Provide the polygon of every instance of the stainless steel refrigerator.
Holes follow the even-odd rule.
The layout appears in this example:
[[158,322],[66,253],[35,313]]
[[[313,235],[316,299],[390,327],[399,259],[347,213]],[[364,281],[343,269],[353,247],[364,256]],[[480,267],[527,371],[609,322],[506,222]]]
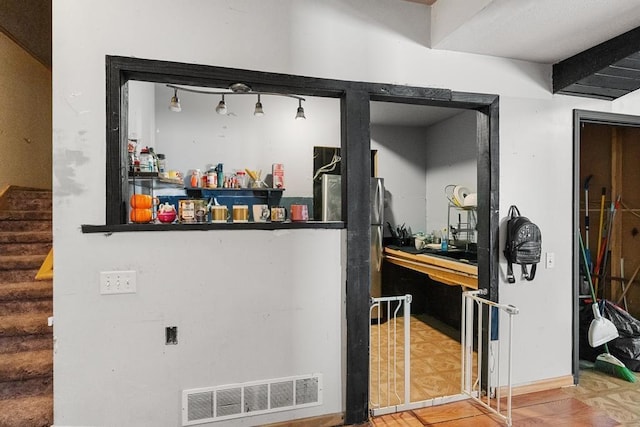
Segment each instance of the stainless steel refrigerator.
[[[371,206],[370,209],[370,240],[371,244],[370,251],[371,258],[370,263],[371,272],[370,291],[372,297],[378,297],[382,295],[381,272],[383,257],[383,248],[382,244],[384,219],[384,182],[383,178],[371,178],[370,193]],[[322,177],[322,221],[341,221],[341,180],[339,175],[324,174]],[[377,317],[377,312],[373,312],[371,317]]]
[[[370,229],[371,233],[370,262],[371,275],[370,284],[370,292],[372,297],[380,297],[382,294],[382,283],[381,272],[383,260],[383,245],[384,205],[384,196],[385,194],[383,178],[371,178],[370,195],[371,204],[370,213]],[[372,318],[378,318],[378,313],[375,309],[371,314]],[[380,316],[384,315],[380,312]]]

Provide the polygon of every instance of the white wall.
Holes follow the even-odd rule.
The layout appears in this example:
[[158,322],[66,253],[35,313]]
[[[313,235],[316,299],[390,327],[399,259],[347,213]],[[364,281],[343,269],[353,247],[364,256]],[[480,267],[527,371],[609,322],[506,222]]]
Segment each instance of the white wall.
[[178,91],[183,111],[178,113],[168,110],[168,102],[174,91],[164,85],[156,85],[155,119],[156,123],[156,152],[166,154],[168,167],[186,173],[193,169],[207,170],[209,166],[223,163],[225,172],[248,169],[261,170],[263,179],[271,172],[273,163],[283,163],[285,168],[285,197],[313,197],[313,146],[340,146],[340,99],[305,97],[303,104],[307,120],[294,120],[298,105],[297,99],[265,95],[260,98],[266,115],[260,117],[254,116],[253,112],[257,98],[249,95],[226,96],[225,100],[229,113],[225,115],[216,114],[215,107],[220,100],[218,96]]
[[[385,207],[384,218],[395,227],[404,224],[413,233],[426,230],[425,196],[426,192],[425,171],[425,154],[427,150],[427,144],[425,138],[426,129],[421,127],[393,126],[376,125],[371,127],[371,148],[378,151],[378,176],[384,178],[385,190]],[[389,235],[385,226],[385,235]]]
[[130,81],[128,85],[129,98],[128,113],[128,138],[138,140],[138,150],[145,146],[155,147],[156,126],[155,113],[156,98],[155,95],[155,84],[148,82],[134,81]]
[[[59,0],[53,4],[54,149],[58,152],[53,171],[66,179],[54,184],[54,240],[56,249],[54,293],[55,335],[55,409],[56,425],[177,425],[180,411],[179,392],[184,388],[315,371],[325,374],[325,404],[319,408],[248,420],[247,424],[337,412],[343,410],[341,347],[342,231],[289,231],[118,233],[110,236],[81,234],[79,224],[103,224],[105,208],[105,55],[122,55],[341,79],[404,84],[500,94],[500,217],[513,202],[543,229],[543,250],[556,253],[556,268],[540,270],[534,282],[501,283],[501,300],[521,308],[516,322],[514,380],[517,385],[571,373],[572,108],[610,111],[610,102],[550,95],[550,66],[427,49],[418,30],[427,22],[429,10],[418,4],[388,0],[192,1],[178,5],[168,0],[94,2]],[[98,271],[114,269],[137,270],[139,292],[133,296],[98,296]],[[176,348],[162,345],[164,325],[179,325],[182,341]],[[638,101],[614,103],[617,112],[638,111]],[[260,365],[253,365],[246,357],[261,355]],[[259,262],[255,270],[246,258]],[[284,333],[274,333],[286,325]]]
[[[426,157],[426,219],[428,228],[427,232],[439,232],[447,227],[448,201],[444,188],[449,185],[460,185],[467,188],[473,192],[477,192],[477,123],[475,111],[466,111],[429,127],[425,137],[428,142]],[[455,216],[457,224],[457,214],[453,213]]]
[[0,90],[3,106],[0,115],[0,191],[10,185],[48,189],[52,188],[51,169],[52,165],[51,136],[51,71],[18,45],[5,34],[0,31],[0,51],[2,55],[0,62]]

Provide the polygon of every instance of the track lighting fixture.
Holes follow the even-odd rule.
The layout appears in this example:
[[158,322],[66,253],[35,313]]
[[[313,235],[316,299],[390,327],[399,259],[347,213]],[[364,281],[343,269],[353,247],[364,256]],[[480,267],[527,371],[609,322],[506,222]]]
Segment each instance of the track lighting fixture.
[[263,108],[260,97],[260,94],[258,94],[258,99],[256,104],[255,105],[254,115],[257,116],[263,116],[264,114]]
[[303,101],[300,99],[299,100],[299,107],[297,108],[297,112],[295,118],[297,120],[306,119],[304,111],[304,107],[303,109],[301,102]]
[[223,93],[221,101],[218,104],[216,108],[216,112],[219,114],[224,115],[226,115],[228,111],[226,105],[224,98],[225,95]]
[[178,90],[196,93],[212,95],[221,95],[221,99],[215,109],[217,114],[226,115],[228,111],[225,101],[225,96],[240,95],[257,95],[257,100],[254,111],[254,116],[264,116],[264,109],[261,100],[261,95],[277,96],[297,99],[299,103],[296,114],[295,120],[306,119],[304,109],[301,102],[306,100],[300,96],[274,92],[266,92],[254,91],[247,85],[243,83],[235,83],[229,86],[229,91],[209,91],[198,89],[194,89],[187,87],[168,84],[166,86],[174,90],[174,94],[171,98],[169,109],[176,112],[181,111],[181,105],[177,94]]
[[170,101],[169,109],[172,111],[176,112],[180,112],[181,111],[181,107],[179,99],[177,95],[177,90],[178,89],[174,88],[174,94]]

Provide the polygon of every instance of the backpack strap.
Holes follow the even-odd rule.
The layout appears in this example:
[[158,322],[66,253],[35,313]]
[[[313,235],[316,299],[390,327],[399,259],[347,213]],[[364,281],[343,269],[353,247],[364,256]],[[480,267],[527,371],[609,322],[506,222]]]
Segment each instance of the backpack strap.
[[[508,263],[507,272],[507,279],[509,283],[515,283],[515,277],[513,273],[512,261],[511,263],[509,252],[507,247],[505,247],[504,253]],[[516,205],[511,205],[509,209],[508,214],[509,219],[515,218],[516,216],[520,216],[519,210]],[[507,240],[511,237],[508,232]]]
[[535,275],[537,266],[537,264],[532,264],[531,271],[530,273],[527,273],[526,265],[522,264],[523,275],[527,281],[531,281],[534,280]]
[[515,278],[513,272],[512,263],[510,260],[506,260],[508,261],[507,265],[507,279],[509,283],[515,283]]

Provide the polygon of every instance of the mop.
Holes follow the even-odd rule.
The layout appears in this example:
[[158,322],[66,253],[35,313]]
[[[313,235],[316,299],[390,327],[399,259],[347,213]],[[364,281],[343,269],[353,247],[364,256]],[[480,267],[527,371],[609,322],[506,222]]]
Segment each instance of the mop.
[[584,270],[589,284],[593,301],[592,308],[594,319],[590,325],[588,335],[589,343],[593,348],[605,344],[605,353],[598,355],[595,364],[595,369],[615,376],[632,383],[636,381],[635,374],[628,369],[621,361],[609,353],[607,343],[619,336],[617,329],[613,323],[609,320],[604,318],[600,313],[593,286],[581,234],[578,229],[579,240],[581,252],[585,268]]

